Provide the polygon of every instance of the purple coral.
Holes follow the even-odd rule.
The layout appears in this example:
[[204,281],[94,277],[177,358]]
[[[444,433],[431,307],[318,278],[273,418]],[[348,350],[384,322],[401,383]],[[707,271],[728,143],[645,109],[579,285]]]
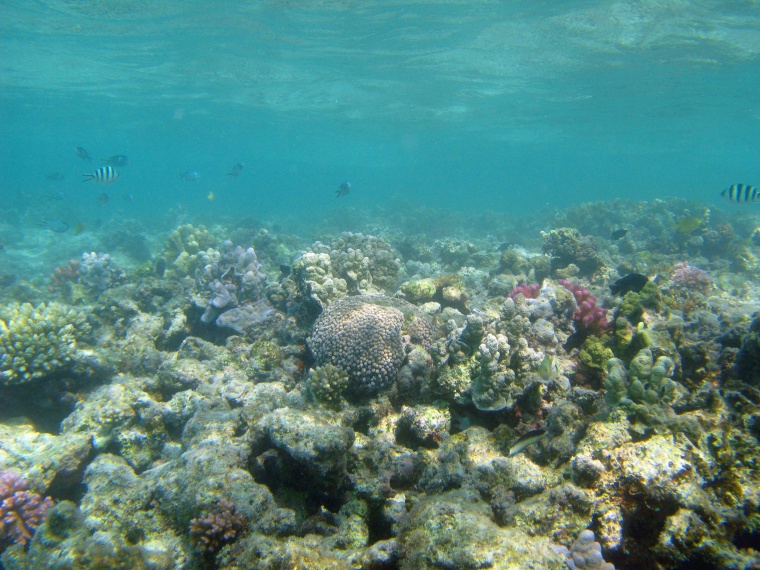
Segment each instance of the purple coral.
[[254,249],[250,247],[246,249],[240,246],[236,246],[228,239],[224,244],[225,251],[218,253],[218,259],[206,265],[203,273],[197,282],[202,289],[209,289],[213,294],[211,298],[206,305],[205,311],[201,318],[202,322],[208,324],[215,321],[221,327],[227,326],[224,320],[219,320],[220,315],[239,307],[244,309],[248,307],[248,303],[259,300],[266,284],[267,277],[257,259]]
[[508,296],[509,298],[514,300],[518,294],[523,294],[526,299],[534,299],[539,297],[540,291],[540,284],[536,283],[529,285],[526,283],[521,283],[520,285],[516,286]]
[[124,271],[112,264],[109,254],[91,252],[91,253],[84,252],[82,256],[82,262],[78,265],[79,273],[79,282],[94,290],[102,291],[120,284],[126,280],[126,275]]
[[245,521],[243,516],[237,512],[234,505],[228,501],[223,499],[218,502],[216,510],[202,517],[190,520],[190,535],[195,548],[199,551],[206,553],[215,553],[225,545],[233,541],[244,527]]
[[53,507],[53,501],[48,497],[43,498],[39,495],[28,490],[26,481],[21,475],[9,470],[0,471],[0,548],[13,544],[26,545],[33,535],[37,527],[42,523],[49,508]]
[[574,295],[577,307],[573,315],[573,319],[580,328],[601,334],[608,332],[611,326],[606,317],[608,310],[596,305],[596,297],[589,290],[566,279],[563,279],[558,282]]
[[682,262],[674,264],[671,276],[671,280],[674,286],[684,289],[698,292],[706,295],[711,290],[711,280],[709,274],[705,271],[696,267],[692,267],[686,262]]

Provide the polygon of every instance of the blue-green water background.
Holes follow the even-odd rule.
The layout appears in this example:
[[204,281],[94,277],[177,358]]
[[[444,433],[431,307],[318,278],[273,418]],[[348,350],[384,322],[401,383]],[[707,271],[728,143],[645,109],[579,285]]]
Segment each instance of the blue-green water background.
[[[649,1],[321,2],[37,1],[5,0],[0,7],[0,204],[4,223],[32,224],[36,219],[59,218],[70,222],[134,218],[160,226],[168,212],[179,212],[209,224],[226,215],[252,216],[269,222],[285,219],[307,224],[341,208],[400,207],[404,203],[471,213],[489,210],[534,214],[588,201],[682,196],[719,204],[719,191],[734,182],[760,184],[760,3],[753,1]],[[126,153],[132,161],[116,184],[106,188],[80,182],[81,174],[95,167],[100,157]],[[344,179],[354,183],[351,195],[336,201],[335,190]],[[73,153],[78,144],[88,149],[97,161],[90,166]],[[183,182],[178,174],[191,169],[202,174],[198,183]],[[245,165],[240,178],[225,175],[237,160]],[[55,170],[66,176],[63,182],[48,181],[44,175]],[[105,189],[112,202],[99,207],[96,196]]]

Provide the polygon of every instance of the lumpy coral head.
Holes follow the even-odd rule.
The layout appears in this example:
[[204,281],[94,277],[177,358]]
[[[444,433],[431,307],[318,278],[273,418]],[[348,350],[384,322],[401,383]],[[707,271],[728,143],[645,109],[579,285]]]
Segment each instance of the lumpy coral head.
[[573,318],[579,328],[600,334],[608,332],[611,326],[607,319],[607,309],[597,306],[596,303],[597,298],[587,289],[566,279],[563,279],[558,282],[574,295],[577,307],[574,313]]

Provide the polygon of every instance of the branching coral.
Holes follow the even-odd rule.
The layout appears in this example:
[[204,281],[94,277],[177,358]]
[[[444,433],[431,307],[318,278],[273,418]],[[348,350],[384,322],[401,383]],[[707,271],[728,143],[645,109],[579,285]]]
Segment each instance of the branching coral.
[[235,540],[245,525],[245,518],[235,510],[235,506],[229,501],[223,499],[218,502],[216,509],[202,517],[195,518],[190,521],[189,531],[193,544],[197,550],[206,553],[215,553],[225,545]]
[[83,312],[52,302],[34,307],[30,304],[13,305],[0,308],[0,384],[20,384],[45,376],[68,365],[77,353],[77,341],[88,335],[90,331],[86,316]]
[[48,497],[43,498],[39,495],[28,490],[26,480],[14,471],[0,471],[0,547],[12,544],[26,545],[36,529],[43,521],[48,509],[53,506],[52,500]]

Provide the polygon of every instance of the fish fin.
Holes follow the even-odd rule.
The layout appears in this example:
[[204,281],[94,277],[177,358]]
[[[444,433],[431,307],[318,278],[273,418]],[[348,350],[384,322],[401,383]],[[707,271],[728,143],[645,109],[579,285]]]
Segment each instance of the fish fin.
[[82,181],[83,182],[94,180],[95,176],[91,174],[83,174],[84,178],[85,177]]

